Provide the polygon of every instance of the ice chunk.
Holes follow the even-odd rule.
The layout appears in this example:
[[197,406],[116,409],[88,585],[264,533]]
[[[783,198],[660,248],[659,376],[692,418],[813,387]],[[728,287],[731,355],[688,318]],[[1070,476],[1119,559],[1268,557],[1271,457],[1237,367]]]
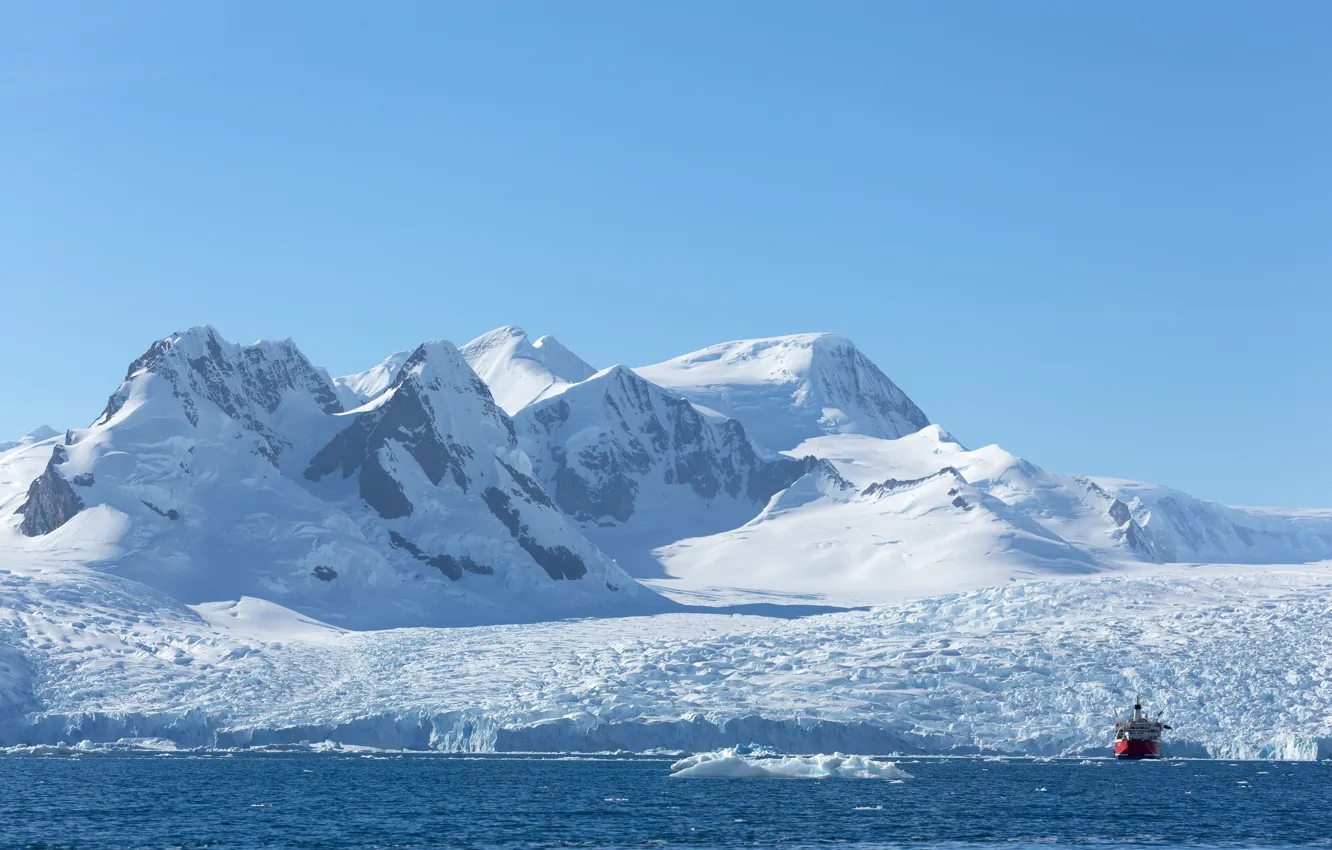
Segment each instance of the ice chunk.
[[751,755],[741,748],[727,748],[710,752],[697,754],[676,762],[671,766],[672,776],[698,778],[768,778],[903,779],[912,777],[892,762],[877,761],[866,756],[836,753],[807,756],[781,756]]

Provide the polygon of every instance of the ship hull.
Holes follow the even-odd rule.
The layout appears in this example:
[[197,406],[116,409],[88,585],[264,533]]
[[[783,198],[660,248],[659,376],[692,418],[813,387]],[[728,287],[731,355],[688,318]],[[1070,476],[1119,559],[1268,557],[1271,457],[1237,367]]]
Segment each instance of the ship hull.
[[1134,760],[1161,759],[1161,747],[1159,741],[1136,740],[1121,740],[1115,742],[1115,757],[1120,760]]

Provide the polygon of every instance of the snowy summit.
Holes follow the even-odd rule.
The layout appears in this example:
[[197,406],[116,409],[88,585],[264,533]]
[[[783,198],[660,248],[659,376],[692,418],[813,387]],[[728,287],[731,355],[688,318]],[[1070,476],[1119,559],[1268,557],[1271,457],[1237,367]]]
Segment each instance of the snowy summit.
[[902,437],[930,424],[927,416],[847,338],[832,334],[804,334],[719,344],[635,371],[651,382],[682,395],[694,403],[748,423],[751,436],[762,446],[775,451],[791,449],[807,438],[830,433],[855,433],[887,439]]

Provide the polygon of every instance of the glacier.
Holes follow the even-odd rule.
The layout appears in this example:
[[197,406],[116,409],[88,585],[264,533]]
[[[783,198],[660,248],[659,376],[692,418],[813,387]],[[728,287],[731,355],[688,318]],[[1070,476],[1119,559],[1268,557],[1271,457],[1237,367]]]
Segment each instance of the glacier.
[[357,632],[332,627],[256,599],[189,607],[126,579],[50,563],[0,571],[5,608],[0,625],[0,746],[161,739],[182,747],[235,747],[318,743],[459,751],[710,750],[756,744],[789,753],[1095,756],[1109,753],[1109,721],[1139,692],[1164,708],[1174,731],[1166,746],[1172,756],[1301,759],[1332,758],[1332,617],[1325,602],[1332,590],[1332,563],[1287,567],[1155,567],[1130,575],[1016,583],[854,611],[788,620],[695,612],[453,629],[421,628]]

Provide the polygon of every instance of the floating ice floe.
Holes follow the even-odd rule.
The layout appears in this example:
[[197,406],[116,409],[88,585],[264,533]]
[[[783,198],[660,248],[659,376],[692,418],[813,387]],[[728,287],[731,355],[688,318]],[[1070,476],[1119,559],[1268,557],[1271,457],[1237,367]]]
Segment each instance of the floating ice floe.
[[809,756],[775,756],[763,754],[748,754],[743,748],[727,748],[711,752],[696,754],[674,763],[671,768],[673,776],[695,778],[768,778],[857,779],[906,779],[912,776],[891,762],[878,761],[862,755],[824,754]]

